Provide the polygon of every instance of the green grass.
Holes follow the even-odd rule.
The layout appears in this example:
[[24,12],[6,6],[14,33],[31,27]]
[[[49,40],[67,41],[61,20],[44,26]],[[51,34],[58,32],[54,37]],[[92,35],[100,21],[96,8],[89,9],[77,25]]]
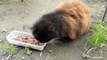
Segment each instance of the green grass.
[[98,47],[102,44],[100,43],[104,43],[107,37],[107,26],[102,23],[93,23],[91,27],[91,29],[93,33],[91,37],[91,38],[90,42],[94,48]]
[[23,50],[21,50],[21,53],[23,53],[29,56],[32,54],[32,50],[31,52],[30,48],[26,48]]
[[103,23],[92,23],[91,27],[90,28],[92,32],[92,34],[89,42],[87,42],[91,44],[90,48],[86,51],[86,54],[88,54],[93,51],[95,51],[99,46],[100,48],[107,45],[105,45],[105,41],[107,38],[107,25],[106,25]]
[[94,23],[93,25],[92,23],[91,29],[93,33],[91,37],[90,43],[91,43],[94,48],[96,48],[100,46],[102,42],[103,43],[104,43],[107,37],[107,26],[105,26],[101,23]]
[[97,33],[96,33],[92,36],[91,41],[91,45],[92,43],[93,47],[98,47],[102,44],[100,43],[104,43],[105,39],[107,38],[107,36],[104,31],[102,31]]
[[104,27],[102,23],[93,23],[91,26],[92,31],[99,31],[103,29],[104,29]]
[[26,53],[27,55],[31,55],[32,53],[32,51],[28,48],[26,48]]
[[7,54],[12,55],[16,53],[17,51],[17,50],[14,46],[7,43],[1,43],[0,46],[0,50],[2,50],[4,52],[9,53]]

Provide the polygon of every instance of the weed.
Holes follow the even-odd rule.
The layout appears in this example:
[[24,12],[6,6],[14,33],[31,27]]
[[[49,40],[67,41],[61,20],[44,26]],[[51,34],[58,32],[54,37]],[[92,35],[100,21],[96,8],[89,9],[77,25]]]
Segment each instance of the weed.
[[93,33],[91,38],[90,42],[94,48],[98,47],[102,44],[100,43],[104,43],[105,39],[106,41],[107,35],[106,34],[107,30],[107,26],[105,26],[101,23],[95,23],[93,24],[92,24],[91,28]]
[[104,28],[101,23],[93,23],[91,26],[91,30],[94,31],[98,31],[102,29],[100,28]]
[[29,48],[25,48],[25,50],[23,50],[24,53],[28,55],[31,55],[32,53],[32,52]]
[[17,51],[17,50],[14,46],[7,43],[1,43],[0,45],[0,49],[5,52],[9,54],[10,55],[12,55],[16,53]]
[[99,47],[101,43],[103,43],[107,37],[107,34],[106,36],[104,31],[100,31],[102,32],[94,33],[93,37],[92,35],[91,44],[95,47]]

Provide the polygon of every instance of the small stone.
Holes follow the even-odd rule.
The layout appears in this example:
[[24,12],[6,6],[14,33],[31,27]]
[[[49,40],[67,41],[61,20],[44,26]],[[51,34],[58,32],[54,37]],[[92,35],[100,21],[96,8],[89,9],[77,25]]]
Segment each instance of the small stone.
[[1,31],[2,33],[7,32],[7,29],[6,28],[2,28]]
[[91,57],[91,56],[86,54],[82,54],[82,57],[86,59],[90,59]]
[[102,44],[101,42],[100,47],[105,47],[106,46],[103,42]]
[[4,42],[2,41],[4,40],[0,40],[0,43]]
[[41,57],[43,53],[41,51],[40,55]]
[[48,50],[49,53],[52,53],[54,51],[52,50]]

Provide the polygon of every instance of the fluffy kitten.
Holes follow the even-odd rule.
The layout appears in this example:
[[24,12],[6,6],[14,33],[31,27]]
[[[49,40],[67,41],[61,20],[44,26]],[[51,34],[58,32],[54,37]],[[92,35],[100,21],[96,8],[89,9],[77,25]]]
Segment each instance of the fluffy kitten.
[[62,40],[66,40],[71,39],[69,40],[74,40],[86,32],[87,32],[88,29],[90,25],[90,15],[88,6],[82,2],[78,0],[69,0],[71,1],[67,1],[62,3],[56,7],[55,11],[51,12],[47,14],[45,14],[38,20],[39,21],[35,23],[32,28],[32,33],[36,39],[37,39],[41,42],[44,43],[50,41],[52,39],[57,38],[61,38]]

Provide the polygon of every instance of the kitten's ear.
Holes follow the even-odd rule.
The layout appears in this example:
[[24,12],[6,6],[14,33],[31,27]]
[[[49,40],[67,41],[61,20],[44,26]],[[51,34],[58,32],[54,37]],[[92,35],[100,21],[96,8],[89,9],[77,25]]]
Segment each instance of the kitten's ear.
[[53,26],[49,26],[47,30],[50,31],[55,31],[55,28]]

